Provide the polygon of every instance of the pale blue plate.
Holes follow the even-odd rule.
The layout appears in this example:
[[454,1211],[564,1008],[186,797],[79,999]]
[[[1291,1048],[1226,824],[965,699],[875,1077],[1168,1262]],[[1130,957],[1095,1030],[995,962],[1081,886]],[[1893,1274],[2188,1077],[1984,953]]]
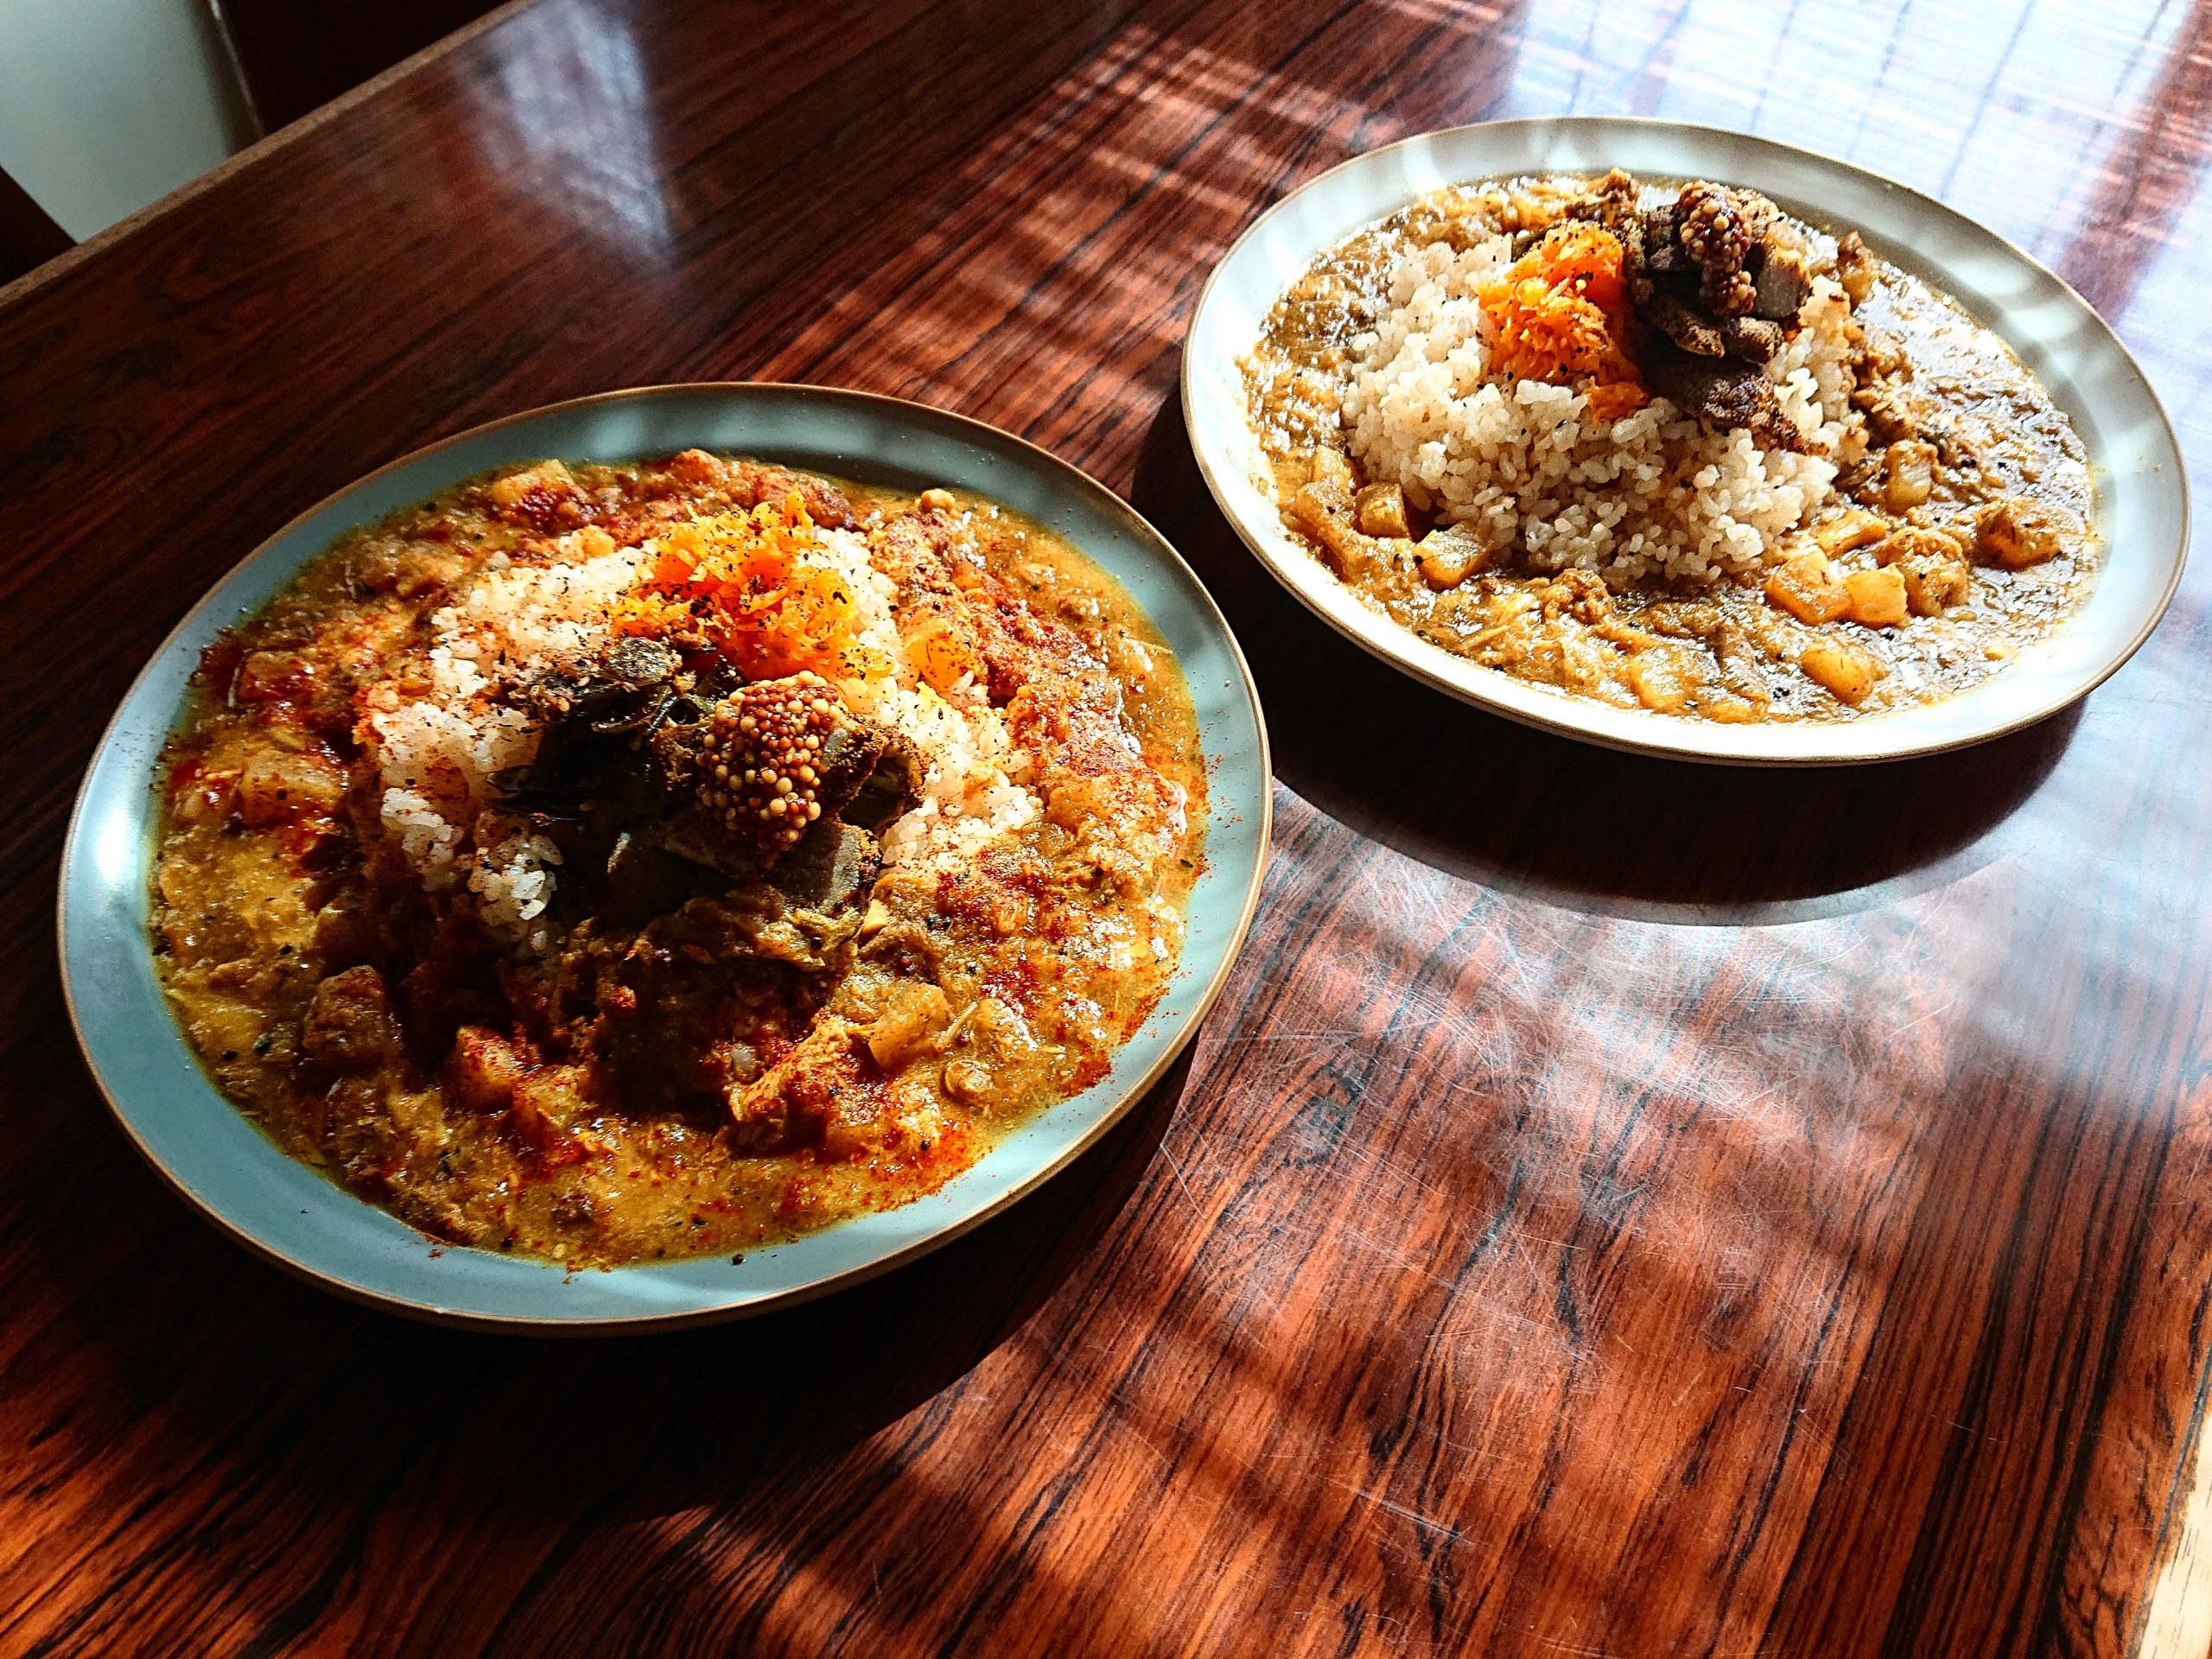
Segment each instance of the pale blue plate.
[[[468,431],[385,467],[295,520],[245,559],[181,622],[137,678],[102,740],[77,800],[63,859],[59,931],[66,992],[85,1055],[123,1127],[157,1171],[222,1229],[287,1269],[362,1300],[447,1323],[608,1330],[699,1322],[762,1310],[873,1274],[959,1235],[1065,1166],[1142,1096],[1192,1036],[1225,977],[1256,904],[1270,823],[1269,762],[1262,716],[1243,656],[1208,592],[1166,541],[1126,504],[1076,469],[1025,442],[971,420],[896,399],[816,387],[736,384],[645,388],[554,405]],[[435,1242],[285,1155],[218,1092],[200,1068],[162,998],[149,945],[149,877],[156,831],[155,769],[203,646],[263,605],[340,534],[488,468],[550,456],[611,461],[665,454],[696,445],[914,490],[937,484],[982,493],[1027,513],[1065,536],[1122,582],[1168,639],[1187,674],[1210,765],[1211,808],[1205,869],[1192,896],[1185,953],[1166,995],[1098,1084],[1032,1119],[963,1175],[925,1199],[747,1255],[584,1272]]]

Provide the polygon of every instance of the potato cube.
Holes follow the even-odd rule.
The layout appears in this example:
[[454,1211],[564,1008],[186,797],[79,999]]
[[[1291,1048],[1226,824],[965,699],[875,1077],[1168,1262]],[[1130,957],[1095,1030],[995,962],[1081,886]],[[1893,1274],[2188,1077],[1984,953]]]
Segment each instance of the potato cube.
[[588,1116],[593,1106],[584,1092],[585,1068],[575,1065],[556,1065],[527,1071],[513,1081],[510,1097],[514,1124],[526,1140],[541,1150],[553,1150],[575,1124]]
[[1851,572],[1842,582],[1847,601],[1846,615],[1853,621],[1868,627],[1891,627],[1904,625],[1908,614],[1907,589],[1903,574],[1893,566]]
[[1294,496],[1289,510],[1293,520],[1321,547],[1339,576],[1351,577],[1364,569],[1370,556],[1371,538],[1363,536],[1354,524],[1351,488],[1340,480],[1319,476]]
[[940,1033],[950,1021],[950,1008],[942,988],[932,983],[901,982],[880,1016],[866,1029],[865,1040],[875,1062],[887,1072],[896,1072],[925,1053],[936,1052]]
[[1312,451],[1309,477],[1312,481],[1329,480],[1342,485],[1348,493],[1357,486],[1356,474],[1347,457],[1342,450],[1325,446]]
[[1936,451],[1932,444],[1915,439],[1902,439],[1890,445],[1887,454],[1887,475],[1884,488],[1884,502],[1891,511],[1901,512],[1925,504],[1933,493]]
[[1853,507],[1816,526],[1812,533],[1822,551],[1833,556],[1881,540],[1889,533],[1890,524],[1879,515]]
[[1455,587],[1485,568],[1492,556],[1481,535],[1464,526],[1448,524],[1432,531],[1417,543],[1417,560],[1424,580],[1432,589],[1443,592]]
[[1354,499],[1357,527],[1363,533],[1379,537],[1406,537],[1410,536],[1404,493],[1395,483],[1376,483],[1360,488]]
[[1622,672],[1630,689],[1645,708],[1662,714],[1677,712],[1688,701],[1699,683],[1699,677],[1681,650],[1670,645],[1656,645],[1637,652],[1628,659]]
[[1972,575],[1961,560],[1924,552],[1900,559],[1892,568],[1899,572],[1905,587],[1908,603],[1914,614],[1927,616],[1939,615],[1950,606],[1964,602],[1971,594]]
[[2061,550],[2060,528],[2050,512],[2024,498],[2008,498],[1986,505],[1976,517],[1976,550],[1986,559],[2011,569],[2026,568],[2055,556]]
[[1862,702],[1886,670],[1871,653],[1843,641],[1822,639],[1807,645],[1800,658],[1801,669],[1841,702],[1854,706]]
[[265,828],[313,813],[330,813],[344,800],[346,775],[333,763],[313,755],[269,749],[255,753],[242,767],[236,785],[235,802],[239,818],[250,827]]
[[507,1040],[485,1027],[466,1025],[460,1027],[443,1069],[443,1081],[448,1096],[470,1110],[488,1114],[506,1109],[512,1103],[515,1089],[529,1071],[527,1063]]
[[1847,602],[1843,588],[1833,579],[1826,556],[1817,550],[1808,550],[1789,558],[1771,573],[1764,588],[1768,601],[1808,623],[1825,622],[1842,614]]

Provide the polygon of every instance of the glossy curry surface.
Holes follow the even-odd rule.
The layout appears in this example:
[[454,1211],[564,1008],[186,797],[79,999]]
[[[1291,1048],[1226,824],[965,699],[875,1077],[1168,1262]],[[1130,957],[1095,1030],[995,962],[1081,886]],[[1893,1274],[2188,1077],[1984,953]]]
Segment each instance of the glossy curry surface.
[[[1696,588],[1655,574],[1625,582],[1531,567],[1525,547],[1490,544],[1453,522],[1441,502],[1373,474],[1348,449],[1345,394],[1361,339],[1389,308],[1391,270],[1414,250],[1509,233],[1517,251],[1586,213],[1616,181],[1648,207],[1670,200],[1675,187],[1618,174],[1471,182],[1441,190],[1338,242],[1290,284],[1271,310],[1244,369],[1249,410],[1287,529],[1367,602],[1428,643],[1515,677],[1630,708],[1732,723],[1846,720],[1948,697],[1987,679],[2080,607],[2101,557],[2093,483],[2081,442],[2065,416],[2002,340],[1928,283],[1854,245],[1839,265],[1837,236],[1783,218],[1793,239],[1811,244],[1810,273],[1844,282],[1854,389],[1833,495],[1772,549],[1769,572]],[[1343,478],[1344,508],[1324,499],[1331,477]],[[1633,322],[1640,352],[1658,331]]]
[[[1157,632],[1109,578],[1044,528],[985,500],[862,490],[689,453],[673,463],[561,469],[575,494],[555,504],[516,489],[530,470],[472,484],[346,537],[266,610],[212,651],[168,763],[154,945],[175,1011],[218,1084],[289,1151],[440,1239],[594,1266],[746,1250],[935,1189],[1027,1114],[1087,1086],[1158,1000],[1180,953],[1182,905],[1202,857],[1206,786],[1187,690]],[[423,686],[425,618],[458,601],[485,569],[529,569],[588,535],[610,548],[793,488],[888,554],[909,587],[899,622],[914,659],[945,658],[938,680],[981,676],[1026,744],[1044,815],[957,865],[868,866],[856,889],[833,895],[715,869],[638,844],[645,820],[611,799],[647,761],[641,709],[582,712],[607,733],[561,728],[567,767],[587,742],[594,771],[566,794],[524,777],[501,779],[562,854],[541,948],[505,949],[476,915],[433,901],[377,817],[383,785],[361,741],[378,700]],[[685,658],[735,677],[714,652]]]

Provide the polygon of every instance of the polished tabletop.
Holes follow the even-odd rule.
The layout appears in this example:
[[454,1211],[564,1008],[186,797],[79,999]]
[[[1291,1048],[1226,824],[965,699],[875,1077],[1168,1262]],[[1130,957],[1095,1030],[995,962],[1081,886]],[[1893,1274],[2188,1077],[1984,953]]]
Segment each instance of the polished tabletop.
[[[1788,5],[1497,3],[710,4],[685,0],[535,0],[287,130],[152,213],[0,292],[0,1652],[887,1654],[2202,1655],[2212,1642],[2212,1470],[2203,1455],[2212,1312],[2212,640],[2202,563],[2142,654],[2078,709],[1993,745],[1929,761],[1820,773],[1725,772],[1615,755],[1509,726],[1409,685],[1312,620],[1245,554],[1197,478],[1175,397],[1180,336],[1210,264],[1268,201],[1345,156],[1428,128],[1505,115],[1642,112],[1758,131],[1884,170],[1986,221],[2075,283],[2142,359],[2200,473],[2211,452],[2211,7],[2162,0]],[[1186,1059],[1116,1133],[1033,1198],[920,1264],[793,1312],[683,1336],[582,1344],[453,1333],[359,1309],[286,1278],[215,1235],[141,1166],[98,1100],[62,1011],[50,919],[62,821],[105,716],[164,632],[219,572],[296,512],[391,457],[492,416],[626,384],[746,377],[897,392],[1003,424],[1087,468],[1160,524],[1214,589],[1251,657],[1274,738],[1274,855],[1249,947]]]

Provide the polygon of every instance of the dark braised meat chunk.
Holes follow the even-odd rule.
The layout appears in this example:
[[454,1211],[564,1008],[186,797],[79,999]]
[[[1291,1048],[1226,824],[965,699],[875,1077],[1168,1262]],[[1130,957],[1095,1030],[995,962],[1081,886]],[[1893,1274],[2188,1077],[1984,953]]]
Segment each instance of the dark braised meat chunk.
[[655,639],[636,637],[617,640],[588,664],[575,669],[547,671],[522,689],[522,700],[550,721],[576,721],[594,734],[615,734],[657,728],[681,689],[682,662],[675,650]]
[[639,637],[616,641],[588,663],[539,677],[521,689],[517,700],[546,721],[537,760],[493,779],[506,803],[557,844],[567,872],[561,903],[636,925],[699,896],[766,876],[794,901],[829,911],[864,905],[882,862],[875,836],[918,801],[925,764],[903,737],[851,715],[830,683],[811,673],[742,684],[717,657],[695,668],[664,642]]
[[1595,184],[1567,213],[1604,225],[1624,242],[1628,292],[1642,327],[1632,348],[1649,387],[1716,430],[1746,429],[1762,446],[1803,452],[1805,442],[1781,408],[1766,366],[1794,332],[1812,281],[1804,257],[1772,203],[1761,195],[1700,180],[1681,188],[1673,202],[1641,208],[1635,179],[1617,168]]
[[337,1070],[372,1067],[398,1052],[398,1037],[383,974],[372,965],[350,968],[324,978],[317,986],[302,1028],[302,1046],[311,1058]]
[[653,753],[671,810],[653,837],[670,850],[737,877],[766,871],[792,849],[817,823],[835,817],[870,789],[865,809],[878,826],[913,804],[919,766],[903,740],[848,711],[831,683],[810,672],[741,687],[692,725],[665,724],[653,737]]
[[1746,429],[1761,447],[1803,453],[1808,449],[1803,436],[1781,409],[1773,383],[1760,366],[1732,358],[1699,357],[1656,342],[1643,365],[1651,388],[1715,430]]
[[607,846],[586,850],[576,842],[580,826],[588,818],[607,824],[601,841],[652,809],[653,781],[641,758],[642,746],[660,726],[672,720],[698,718],[696,677],[684,671],[679,654],[658,640],[636,638],[619,639],[587,661],[541,672],[517,689],[515,702],[543,721],[543,735],[532,762],[493,774],[491,785],[506,804],[540,819],[537,827],[562,842],[564,856],[582,853],[587,864],[607,859]]
[[1755,270],[1752,320],[1770,327],[1786,327],[1794,322],[1810,292],[1810,273],[1799,254],[1769,245],[1764,251]]
[[842,938],[800,926],[772,889],[754,886],[691,899],[634,933],[603,937],[582,928],[563,946],[559,975],[589,1010],[569,1036],[579,1046],[601,1055],[614,1094],[638,1105],[713,1102],[757,1076],[763,1068],[753,1045],[734,1033],[756,1031],[764,1020],[801,1026],[818,991],[818,979],[834,973],[849,954],[849,924]]
[[771,869],[766,880],[797,903],[826,913],[839,913],[864,905],[884,867],[880,848],[874,835],[848,823],[827,819],[807,835]]
[[1599,212],[1620,218],[1630,295],[1640,319],[1690,355],[1707,358],[1733,357],[1759,365],[1768,362],[1789,336],[1811,283],[1802,256],[1783,237],[1776,208],[1764,197],[1704,181],[1684,186],[1675,201],[1622,217],[1616,192],[1603,194]]

